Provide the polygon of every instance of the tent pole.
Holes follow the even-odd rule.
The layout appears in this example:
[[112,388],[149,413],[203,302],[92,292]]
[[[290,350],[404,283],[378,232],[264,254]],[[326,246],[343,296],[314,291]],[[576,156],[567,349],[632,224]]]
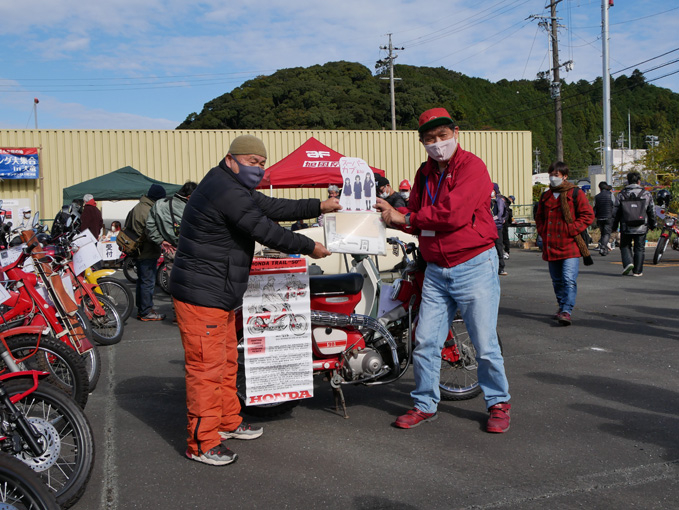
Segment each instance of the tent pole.
[[270,185],[270,197],[273,197],[273,188],[271,184]]

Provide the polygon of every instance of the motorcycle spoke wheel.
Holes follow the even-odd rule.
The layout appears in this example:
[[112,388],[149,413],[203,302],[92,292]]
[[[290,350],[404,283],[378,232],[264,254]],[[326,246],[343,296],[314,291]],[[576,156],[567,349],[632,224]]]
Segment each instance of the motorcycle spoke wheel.
[[165,293],[170,294],[170,287],[169,289],[170,281],[170,270],[166,264],[162,263],[157,270],[156,278],[156,282]]
[[137,278],[136,259],[128,256],[124,259],[122,267],[125,278],[132,283],[137,283]]
[[0,453],[0,509],[33,510],[58,510],[59,508],[54,495],[45,485],[39,477],[26,465],[15,457],[5,453]]
[[291,331],[296,335],[303,335],[307,330],[307,321],[305,317],[301,315],[291,315],[290,318],[291,319],[290,326]]
[[[81,497],[91,474],[94,463],[94,446],[92,430],[82,410],[63,393],[47,384],[40,384],[37,389],[16,403],[17,409],[26,417],[41,436],[41,441],[48,446],[40,457],[31,456],[27,448],[17,457],[37,473],[49,489],[55,493],[57,503],[64,508],[71,506]],[[32,381],[18,380],[11,380],[4,383],[7,393],[13,396],[27,391],[33,386]]]
[[95,306],[89,295],[83,296],[81,305],[91,324],[93,340],[102,345],[112,345],[120,342],[122,338],[124,330],[123,322],[115,306],[107,296],[97,294],[96,298],[106,314],[97,316]]
[[658,264],[661,260],[668,243],[668,237],[660,237],[657,242],[657,245],[654,254],[653,260],[653,264]]
[[[38,346],[38,339],[36,335],[17,335],[7,339],[6,344],[13,357],[17,360],[17,364],[21,370],[38,370],[51,373],[45,380],[66,393],[82,408],[86,406],[89,394],[89,381],[84,362],[74,350],[65,344],[48,336],[42,336]],[[0,362],[0,366],[4,367],[4,363]]]
[[130,289],[124,284],[113,278],[99,278],[97,282],[103,294],[107,296],[112,301],[122,320],[125,321],[129,318],[132,313],[134,306],[134,298]]
[[98,382],[101,372],[101,358],[96,346],[93,345],[93,348],[89,351],[81,355],[88,375],[90,392],[93,392]]
[[476,352],[464,322],[460,319],[455,319],[451,327],[460,357],[458,361],[452,362],[441,360],[440,381],[439,386],[442,400],[466,400],[476,397],[481,391],[478,381]]

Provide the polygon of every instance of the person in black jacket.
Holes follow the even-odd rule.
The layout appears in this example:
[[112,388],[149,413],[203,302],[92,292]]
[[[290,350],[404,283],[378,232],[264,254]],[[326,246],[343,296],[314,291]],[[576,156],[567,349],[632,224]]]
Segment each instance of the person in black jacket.
[[317,199],[294,200],[270,198],[254,190],[263,177],[267,154],[263,141],[251,135],[243,135],[234,139],[225,158],[205,176],[191,196],[184,211],[170,285],[185,354],[185,370],[188,418],[188,445],[186,456],[190,459],[212,465],[226,465],[236,460],[238,456],[221,443],[227,438],[254,439],[262,434],[262,428],[249,425],[242,420],[236,390],[237,360],[238,356],[234,312],[241,304],[247,286],[254,250],[255,241],[285,253],[300,253],[319,259],[331,254],[322,244],[280,226],[276,222],[311,218],[341,209],[337,197],[321,202]]
[[600,230],[601,236],[599,244],[600,256],[606,256],[611,251],[608,244],[612,231],[612,227],[614,219],[614,212],[617,202],[615,197],[611,191],[612,187],[602,180],[599,184],[600,192],[595,196],[594,211],[597,220],[597,224]]

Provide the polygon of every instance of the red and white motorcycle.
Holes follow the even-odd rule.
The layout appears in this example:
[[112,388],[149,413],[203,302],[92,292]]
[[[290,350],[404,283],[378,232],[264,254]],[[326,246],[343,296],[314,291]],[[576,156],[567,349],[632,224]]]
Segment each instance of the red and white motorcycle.
[[[355,265],[350,274],[310,276],[311,320],[314,375],[322,375],[329,380],[335,394],[336,403],[347,417],[342,387],[346,385],[361,385],[370,386],[387,384],[399,380],[409,368],[412,358],[414,333],[420,304],[425,265],[415,244],[411,242],[407,245],[394,236],[387,239],[395,254],[402,253],[402,262],[395,268],[401,272],[391,287],[391,299],[399,305],[379,317],[376,304],[383,289],[380,271],[370,257],[354,257]],[[476,353],[462,319],[458,317],[453,321],[442,352],[440,390],[444,400],[465,400],[477,396],[481,391],[478,383]],[[278,402],[255,406],[244,406],[246,379],[244,365],[242,320],[237,316],[239,347],[238,393],[245,412],[260,416],[274,416],[292,409],[298,401]]]

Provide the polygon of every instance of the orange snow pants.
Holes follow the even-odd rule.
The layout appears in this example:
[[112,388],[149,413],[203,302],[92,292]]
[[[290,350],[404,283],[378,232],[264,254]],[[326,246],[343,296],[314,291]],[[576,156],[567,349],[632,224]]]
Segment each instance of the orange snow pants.
[[235,312],[193,305],[175,299],[174,304],[179,328],[185,353],[185,367],[186,397],[188,420],[188,448],[191,453],[198,454],[209,450],[221,442],[219,431],[230,431],[236,429],[242,421],[239,414],[241,409],[236,391],[236,381],[238,366],[237,340],[235,326]]

